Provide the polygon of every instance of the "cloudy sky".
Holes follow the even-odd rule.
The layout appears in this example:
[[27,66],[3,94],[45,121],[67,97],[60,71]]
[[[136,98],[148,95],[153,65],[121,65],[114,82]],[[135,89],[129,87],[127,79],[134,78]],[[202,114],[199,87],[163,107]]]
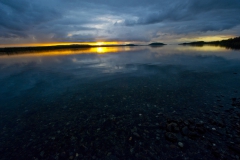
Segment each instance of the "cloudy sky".
[[59,0],[0,0],[0,41],[1,45],[8,44],[21,44],[34,43],[57,42],[78,42],[107,41],[140,42],[144,43],[153,42],[177,43],[185,41],[198,40],[213,40],[239,36],[240,34],[240,0],[148,0]]

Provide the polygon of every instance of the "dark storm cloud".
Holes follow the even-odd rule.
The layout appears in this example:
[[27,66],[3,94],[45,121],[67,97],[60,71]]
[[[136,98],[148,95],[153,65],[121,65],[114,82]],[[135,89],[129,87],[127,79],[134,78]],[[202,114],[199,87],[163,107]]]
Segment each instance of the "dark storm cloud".
[[219,30],[228,29],[235,26],[240,24],[240,16],[236,16],[240,13],[240,1],[234,0],[228,0],[230,1],[222,0],[211,0],[193,1],[195,0],[189,1],[183,1],[185,0],[173,3],[168,6],[162,7],[161,8],[159,4],[155,9],[150,11],[144,15],[141,15],[134,20],[130,19],[125,20],[124,23],[126,26],[141,25],[147,25],[157,23],[166,22],[164,23],[173,22],[177,22],[188,23],[192,26],[191,22],[195,22],[197,27],[200,24],[197,23],[204,21],[202,28],[196,27],[202,31],[215,30]]
[[0,0],[1,12],[1,26],[5,27],[9,29],[18,30],[25,30],[30,28],[36,25],[59,18],[61,17],[61,16],[60,12],[55,9],[50,7],[47,5],[42,5],[37,3],[31,2],[29,4],[26,0],[22,0],[17,2],[14,0],[2,0],[1,2]]
[[[34,3],[34,1],[20,0],[22,1],[8,0],[1,0],[0,3],[0,9],[1,7],[0,14],[0,26],[5,29],[5,34],[10,36],[13,35],[21,37],[26,37],[28,34],[27,30],[28,31],[41,24],[61,17],[61,13],[56,10],[48,6],[42,5],[37,4],[39,3]],[[3,33],[1,29],[0,34]]]
[[164,35],[180,34],[185,35],[189,33],[215,31],[222,31],[229,30],[229,34],[234,32],[230,30],[235,28],[234,33],[240,34],[240,31],[236,30],[240,24],[240,0],[180,0],[174,0],[170,1],[164,0],[121,0],[123,1],[111,0],[100,1],[98,0],[40,0],[23,0],[19,1],[13,0],[0,0],[0,35],[1,41],[5,39],[19,39],[26,39],[38,41],[93,41],[97,39],[114,40],[130,40],[150,41],[153,39],[160,38]]

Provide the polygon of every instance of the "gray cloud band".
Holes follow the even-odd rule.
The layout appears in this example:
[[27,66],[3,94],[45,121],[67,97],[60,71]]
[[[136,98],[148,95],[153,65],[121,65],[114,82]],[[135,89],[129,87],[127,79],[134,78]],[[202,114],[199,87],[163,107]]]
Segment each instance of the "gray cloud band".
[[[240,25],[240,0],[204,0],[200,1],[194,0],[172,0],[171,2],[164,0],[130,0],[116,1],[116,0],[100,2],[96,0],[84,0],[80,1],[74,0],[70,1],[60,0],[43,0],[39,1],[35,0],[30,1],[26,0],[17,1],[13,0],[0,0],[0,38],[5,39],[28,38],[33,37],[39,41],[93,41],[100,38],[108,40],[128,40],[151,41],[151,39],[158,37],[158,32],[162,32],[162,34],[185,34],[197,32],[218,31],[228,30],[232,33],[231,29]],[[239,34],[240,31],[233,32]]]

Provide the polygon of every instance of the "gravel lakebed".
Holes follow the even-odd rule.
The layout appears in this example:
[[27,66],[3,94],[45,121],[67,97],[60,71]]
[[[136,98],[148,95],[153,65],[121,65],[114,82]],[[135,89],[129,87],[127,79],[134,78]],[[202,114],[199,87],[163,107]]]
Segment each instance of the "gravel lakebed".
[[[207,103],[192,101],[190,96],[182,101],[182,96],[186,97],[183,91],[182,95],[165,91],[161,92],[162,98],[157,92],[160,88],[152,87],[157,84],[152,83],[151,85],[137,88],[140,84],[135,84],[136,88],[126,87],[122,89],[100,90],[101,87],[88,93],[73,93],[68,96],[62,95],[50,102],[39,101],[38,103],[28,104],[28,101],[19,104],[19,109],[7,110],[1,114],[1,126],[3,126],[0,133],[0,151],[1,159],[5,160],[10,159],[33,159],[37,160],[44,159],[56,160],[73,159],[184,159],[240,159],[240,97],[234,97],[230,98],[222,94],[217,95]],[[238,95],[238,91],[234,91],[234,95]]]

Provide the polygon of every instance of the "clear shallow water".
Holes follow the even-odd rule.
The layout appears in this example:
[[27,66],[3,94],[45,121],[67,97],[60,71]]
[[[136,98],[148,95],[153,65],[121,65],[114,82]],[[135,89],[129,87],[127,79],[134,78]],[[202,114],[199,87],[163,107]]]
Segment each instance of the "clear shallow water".
[[[239,107],[232,106],[232,98],[239,98],[240,78],[240,51],[228,50],[223,48],[210,46],[200,47],[192,47],[168,45],[163,47],[146,47],[148,46],[97,48],[86,50],[74,50],[34,53],[26,53],[0,56],[0,122],[1,132],[0,153],[4,159],[22,159],[26,158],[35,159],[131,159],[188,158],[196,158],[201,154],[205,158],[236,158],[239,154],[227,143],[233,141],[237,144],[239,121]],[[197,134],[196,138],[183,132],[186,127],[192,132]],[[173,122],[180,130],[169,129]],[[199,131],[199,122],[203,122],[203,132]],[[221,137],[210,129],[215,128],[221,133]],[[178,142],[183,142],[184,148],[179,147]],[[192,121],[191,125],[185,125]],[[232,131],[230,137],[228,131]]]

